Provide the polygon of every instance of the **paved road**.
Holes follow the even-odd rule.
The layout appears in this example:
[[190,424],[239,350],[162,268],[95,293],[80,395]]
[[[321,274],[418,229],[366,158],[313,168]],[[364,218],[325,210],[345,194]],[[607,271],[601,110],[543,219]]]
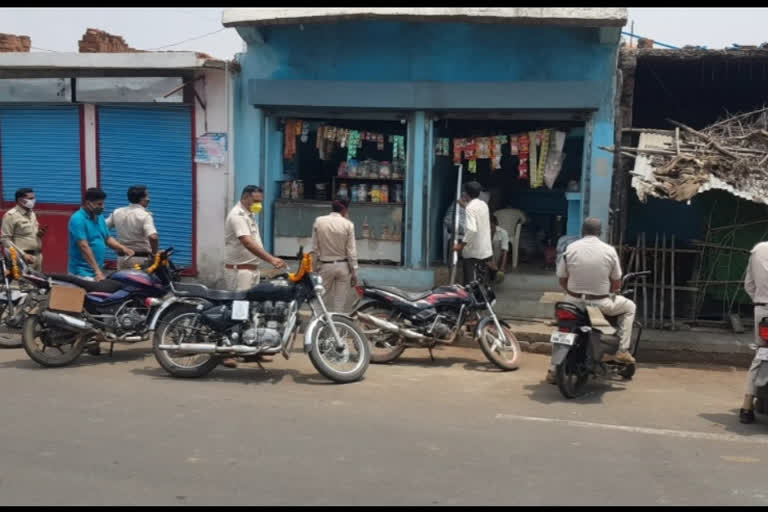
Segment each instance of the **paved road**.
[[76,366],[63,369],[40,369],[20,350],[0,350],[0,418],[0,505],[169,505],[375,505],[569,504],[574,505],[767,505],[768,497],[764,476],[768,467],[768,420],[747,427],[737,423],[734,412],[741,398],[743,369],[643,366],[630,386],[594,384],[590,395],[579,401],[563,401],[554,387],[539,383],[547,363],[546,356],[526,353],[521,370],[504,374],[488,368],[479,350],[453,348],[438,352],[434,365],[425,352],[415,351],[393,366],[372,366],[363,382],[342,386],[326,383],[300,352],[288,361],[277,360],[266,374],[251,364],[236,370],[218,369],[205,381],[169,379],[158,366],[146,345],[116,349],[115,358],[83,356]]

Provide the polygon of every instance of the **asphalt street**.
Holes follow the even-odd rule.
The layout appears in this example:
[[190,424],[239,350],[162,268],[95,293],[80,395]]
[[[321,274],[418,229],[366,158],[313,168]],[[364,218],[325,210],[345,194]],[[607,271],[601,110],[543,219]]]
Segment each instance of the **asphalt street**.
[[147,344],[116,348],[114,357],[85,355],[70,368],[41,369],[20,349],[0,350],[0,418],[0,505],[622,505],[767,505],[768,491],[762,479],[768,468],[768,419],[760,416],[757,425],[740,425],[736,417],[745,375],[744,368],[642,365],[630,383],[591,383],[589,396],[567,402],[555,387],[540,382],[548,364],[547,356],[525,353],[519,371],[504,373],[491,369],[478,349],[453,348],[437,351],[434,364],[425,351],[412,350],[394,365],[371,365],[364,381],[346,385],[330,384],[315,371],[305,354],[295,353],[288,362],[279,357],[265,372],[248,363],[237,369],[218,368],[206,380],[173,380],[157,364]]

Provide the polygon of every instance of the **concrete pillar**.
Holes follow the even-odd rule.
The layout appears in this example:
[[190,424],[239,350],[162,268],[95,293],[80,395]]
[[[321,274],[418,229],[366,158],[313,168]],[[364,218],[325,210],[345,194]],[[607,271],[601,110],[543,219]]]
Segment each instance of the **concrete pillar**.
[[406,193],[405,224],[405,264],[412,268],[421,268],[425,266],[423,241],[424,215],[425,144],[426,122],[425,112],[419,111],[412,113],[409,119],[407,134],[407,167],[405,189]]

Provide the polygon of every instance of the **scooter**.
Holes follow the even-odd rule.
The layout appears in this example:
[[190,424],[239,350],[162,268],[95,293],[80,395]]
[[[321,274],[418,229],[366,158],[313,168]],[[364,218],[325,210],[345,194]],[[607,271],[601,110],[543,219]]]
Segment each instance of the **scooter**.
[[755,408],[755,412],[762,414],[768,414],[768,317],[763,317],[758,326],[758,334],[763,343],[761,346],[753,345],[750,347],[756,349],[755,358],[761,361],[756,382]]

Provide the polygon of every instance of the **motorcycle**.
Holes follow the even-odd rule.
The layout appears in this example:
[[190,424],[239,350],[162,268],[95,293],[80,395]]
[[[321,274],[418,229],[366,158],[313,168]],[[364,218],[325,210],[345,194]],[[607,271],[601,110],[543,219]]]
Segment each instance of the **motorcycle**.
[[768,316],[761,319],[758,325],[758,334],[762,341],[762,345],[759,346],[755,344],[751,345],[755,352],[755,358],[761,361],[757,376],[756,382],[755,411],[762,414],[768,414]]
[[475,270],[477,278],[465,287],[461,285],[441,286],[428,291],[414,293],[387,286],[370,286],[365,283],[355,288],[360,298],[353,314],[359,322],[367,326],[368,330],[364,331],[371,343],[371,361],[375,363],[386,363],[396,361],[408,347],[427,348],[433,361],[432,350],[437,344],[452,344],[464,329],[471,330],[471,323],[475,322],[473,336],[489,361],[502,370],[512,370],[517,369],[521,355],[521,349],[518,341],[507,323],[498,318],[494,310],[496,297],[487,277],[487,269],[477,265]]
[[[123,270],[114,273],[102,281],[89,281],[72,275],[46,274],[29,271],[22,276],[38,288],[30,296],[31,305],[22,329],[22,344],[29,357],[44,367],[59,367],[71,364],[87,349],[93,355],[98,355],[101,343],[110,343],[110,356],[116,343],[133,344],[150,339],[148,325],[152,314],[163,302],[159,299],[166,295],[172,282],[179,277],[170,259],[173,252],[173,247],[157,253],[151,265],[143,270]],[[72,299],[70,293],[73,288],[81,288],[86,293]],[[70,295],[64,302],[69,302],[65,309],[60,298],[63,294]],[[59,309],[50,308],[51,302]]]
[[[606,317],[587,300],[580,304],[574,304],[570,302],[558,302],[554,305],[557,330],[551,335],[552,351],[552,363],[556,369],[555,375],[556,381],[562,395],[567,398],[576,398],[584,394],[584,387],[590,377],[599,378],[613,378],[617,376],[625,380],[631,380],[636,371],[636,365],[612,361],[603,361],[603,356],[616,354],[619,348],[620,341],[615,329],[616,318]],[[619,294],[627,296],[633,293],[635,289],[627,288],[627,283],[632,282],[640,277],[651,275],[650,271],[625,274]],[[636,320],[633,324],[633,336],[629,351],[634,357],[636,355],[643,326]]]
[[24,261],[18,257],[19,252],[14,246],[9,249],[3,249],[3,255],[0,259],[0,270],[3,276],[2,289],[0,293],[0,347],[9,348],[17,348],[22,346],[21,338],[22,326],[26,309],[27,300],[29,296],[28,284],[21,278],[22,272],[27,271],[28,267]]
[[312,253],[304,255],[302,247],[297,257],[301,262],[298,272],[282,275],[275,279],[261,283],[246,291],[213,290],[198,284],[172,284],[172,295],[159,308],[150,327],[154,332],[153,350],[158,363],[173,377],[196,378],[205,376],[217,366],[223,357],[238,357],[247,362],[254,361],[260,363],[261,356],[279,353],[287,360],[296,341],[299,328],[298,315],[300,306],[308,304],[312,312],[312,318],[304,333],[304,349],[316,369],[325,377],[337,383],[353,382],[362,378],[370,362],[370,351],[365,336],[348,316],[337,313],[329,313],[322,299],[324,290],[321,276],[312,271]]

